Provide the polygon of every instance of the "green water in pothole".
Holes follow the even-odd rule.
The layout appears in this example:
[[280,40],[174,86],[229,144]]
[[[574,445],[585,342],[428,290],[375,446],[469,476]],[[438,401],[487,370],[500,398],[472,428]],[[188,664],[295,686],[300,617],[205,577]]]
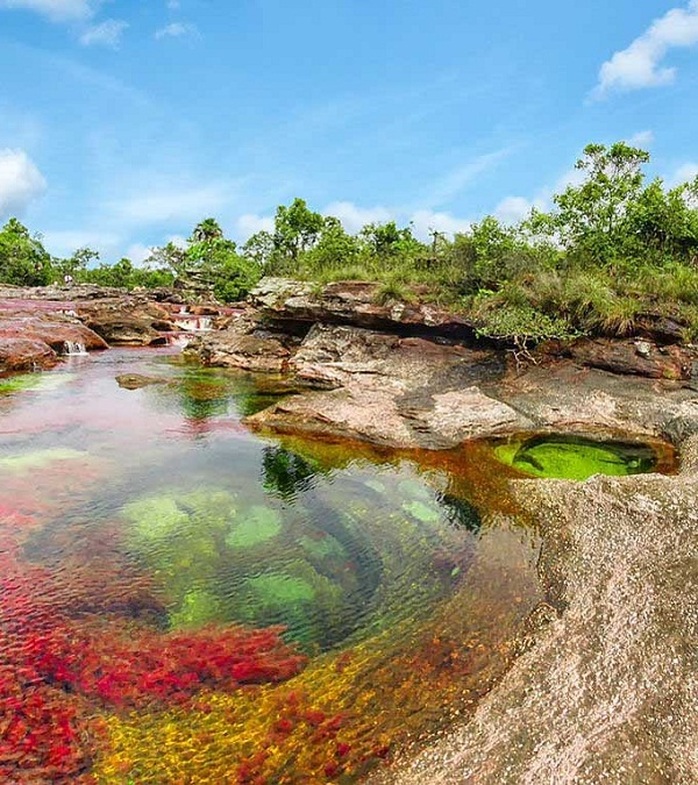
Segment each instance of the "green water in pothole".
[[658,465],[658,457],[652,447],[646,444],[618,441],[601,442],[578,436],[552,435],[540,435],[501,444],[494,449],[496,457],[502,462],[529,475],[541,478],[552,478],[584,480],[596,474],[624,476],[652,471]]

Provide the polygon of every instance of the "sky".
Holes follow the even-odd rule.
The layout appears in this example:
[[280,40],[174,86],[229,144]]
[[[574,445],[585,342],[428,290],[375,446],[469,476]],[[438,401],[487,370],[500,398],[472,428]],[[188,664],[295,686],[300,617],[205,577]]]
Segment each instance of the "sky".
[[312,209],[339,217],[352,233],[369,221],[413,222],[416,235],[426,238],[431,229],[454,233],[490,213],[508,222],[520,219],[534,206],[549,208],[552,194],[574,181],[574,164],[587,143],[625,140],[652,153],[648,174],[673,185],[698,173],[698,0],[487,0],[295,0],[0,0],[0,222],[14,215],[42,237],[49,252],[62,257],[85,245],[97,250],[108,264],[125,255],[142,262],[150,247],[188,236],[198,221],[215,216],[228,235],[242,244],[255,231],[270,227],[276,207],[301,196]]

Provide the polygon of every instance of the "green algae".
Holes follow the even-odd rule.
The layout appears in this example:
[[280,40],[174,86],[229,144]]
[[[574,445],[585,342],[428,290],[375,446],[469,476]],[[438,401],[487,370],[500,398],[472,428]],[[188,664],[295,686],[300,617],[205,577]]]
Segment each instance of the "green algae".
[[73,373],[57,373],[22,373],[0,378],[0,396],[13,394],[31,390],[43,392],[58,389],[75,377]]
[[186,591],[178,608],[170,612],[169,617],[171,628],[196,628],[209,623],[220,621],[223,615],[220,599],[213,593],[204,589],[196,587]]
[[655,453],[649,446],[624,442],[600,442],[578,437],[553,436],[537,436],[524,441],[512,442],[495,447],[495,455],[501,461],[525,473],[536,477],[584,480],[595,474],[623,476],[651,471],[657,463]]
[[324,640],[340,638],[344,606],[344,593],[339,585],[317,571],[308,562],[296,560],[286,565],[283,572],[270,571],[248,578],[241,587],[238,598],[239,606],[236,614],[239,620],[252,625],[280,624],[286,626],[288,638],[306,647],[312,647]]
[[239,521],[234,524],[233,528],[226,538],[226,544],[232,548],[250,548],[270,540],[277,536],[282,531],[282,519],[278,511],[268,506],[254,505]]
[[439,521],[442,517],[442,511],[421,501],[413,500],[414,501],[405,502],[401,508],[418,520],[425,523]]
[[67,448],[53,448],[33,451],[28,453],[0,458],[0,468],[11,472],[18,473],[45,468],[55,462],[65,461],[82,460],[88,457],[88,452]]

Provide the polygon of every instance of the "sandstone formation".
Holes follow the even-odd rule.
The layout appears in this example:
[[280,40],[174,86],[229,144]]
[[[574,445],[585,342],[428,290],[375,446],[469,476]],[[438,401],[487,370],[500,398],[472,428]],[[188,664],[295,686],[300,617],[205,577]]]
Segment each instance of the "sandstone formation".
[[507,675],[479,705],[471,721],[450,730],[418,756],[368,780],[374,785],[452,785],[457,782],[484,785],[558,783],[583,783],[688,785],[698,781],[698,658],[694,643],[698,638],[698,513],[695,502],[698,492],[698,437],[684,443],[684,467],[678,476],[642,475],[622,478],[594,477],[583,483],[547,480],[514,482],[514,493],[536,522],[545,541],[540,564],[541,581],[548,593],[547,622],[541,625]]

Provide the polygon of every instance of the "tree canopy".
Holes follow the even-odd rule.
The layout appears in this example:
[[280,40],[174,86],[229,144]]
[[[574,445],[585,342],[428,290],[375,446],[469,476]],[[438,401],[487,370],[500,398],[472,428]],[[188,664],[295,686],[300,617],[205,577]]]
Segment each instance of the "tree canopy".
[[130,288],[192,282],[227,302],[242,298],[263,274],[282,275],[321,282],[357,278],[381,282],[380,299],[405,296],[418,285],[420,296],[439,300],[470,312],[488,334],[518,333],[540,337],[596,330],[624,332],[643,309],[682,317],[698,336],[698,179],[667,188],[660,178],[647,180],[645,169],[650,159],[648,152],[622,141],[611,145],[589,144],[575,165],[580,177],[552,198],[549,210],[534,209],[523,221],[509,225],[488,214],[451,238],[433,230],[430,244],[417,239],[411,225],[401,227],[394,221],[368,224],[355,234],[348,233],[338,218],[313,211],[301,197],[276,208],[272,230],[254,233],[239,250],[214,217],[201,219],[182,246],[170,242],[153,250],[143,267],[124,259],[105,265],[90,248],[79,249],[68,259],[54,259],[45,251],[39,235],[33,235],[14,217],[0,231],[0,281],[23,285],[37,285],[71,276],[76,280]]

